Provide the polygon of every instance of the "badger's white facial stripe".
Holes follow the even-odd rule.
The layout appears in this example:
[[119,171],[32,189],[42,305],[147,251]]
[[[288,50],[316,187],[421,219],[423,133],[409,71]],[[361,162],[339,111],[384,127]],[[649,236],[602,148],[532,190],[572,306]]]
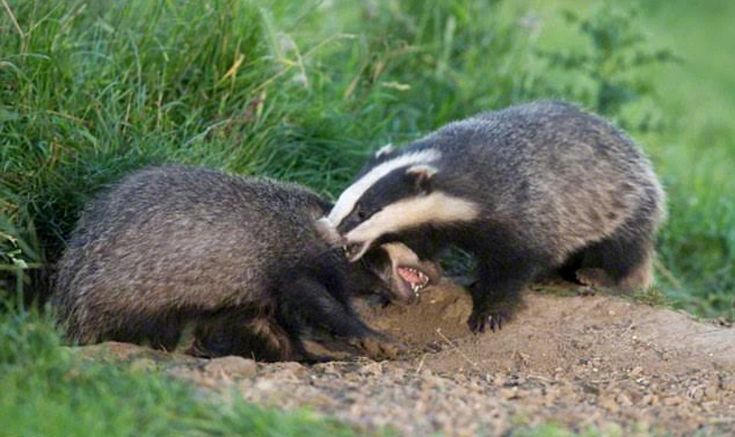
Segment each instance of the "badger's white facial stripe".
[[377,159],[383,156],[384,155],[392,153],[395,149],[393,145],[390,143],[385,145],[375,152],[374,157]]
[[369,188],[382,178],[394,170],[409,165],[423,163],[428,163],[439,159],[441,155],[439,151],[432,149],[426,149],[421,151],[413,153],[409,153],[401,155],[377,165],[361,178],[355,182],[342,193],[330,213],[328,217],[335,226],[338,226],[347,215],[353,210],[357,202]]
[[345,237],[349,244],[372,242],[383,235],[403,230],[425,224],[433,224],[465,222],[475,219],[479,213],[480,207],[475,203],[459,197],[455,197],[439,191],[436,191],[425,196],[411,197],[389,205],[349,232]]

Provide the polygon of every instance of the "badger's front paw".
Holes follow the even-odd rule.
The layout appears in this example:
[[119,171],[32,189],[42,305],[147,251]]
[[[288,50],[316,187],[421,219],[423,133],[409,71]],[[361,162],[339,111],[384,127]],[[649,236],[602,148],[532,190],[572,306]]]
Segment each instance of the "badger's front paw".
[[468,322],[469,329],[474,333],[484,333],[487,328],[494,332],[502,329],[503,325],[507,323],[511,318],[512,312],[509,308],[503,307],[495,307],[482,311],[473,310]]
[[370,336],[371,337],[357,338],[350,340],[350,344],[361,350],[368,357],[375,360],[394,359],[401,353],[405,351],[405,347],[402,345],[394,341],[384,337]]

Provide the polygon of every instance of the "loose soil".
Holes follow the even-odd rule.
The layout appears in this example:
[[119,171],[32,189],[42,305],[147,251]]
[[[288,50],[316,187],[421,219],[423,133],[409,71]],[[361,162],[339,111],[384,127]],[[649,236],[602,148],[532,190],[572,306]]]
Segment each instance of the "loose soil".
[[245,399],[263,405],[287,409],[307,407],[319,414],[338,418],[365,432],[387,427],[405,435],[445,434],[450,435],[496,435],[551,422],[576,431],[592,429],[614,434],[673,434],[732,435],[735,431],[735,329],[711,322],[700,322],[685,314],[608,295],[584,296],[562,296],[529,290],[524,297],[525,307],[500,332],[472,335],[465,325],[472,304],[463,290],[447,281],[424,292],[421,303],[408,307],[362,305],[361,311],[370,324],[400,340],[407,348],[396,360],[380,361],[344,356],[335,361],[311,365],[295,363],[257,363],[237,356],[206,360],[116,343],[81,348],[85,355],[105,355],[132,361],[133,365],[160,369],[191,382],[205,392],[227,400],[234,387]]

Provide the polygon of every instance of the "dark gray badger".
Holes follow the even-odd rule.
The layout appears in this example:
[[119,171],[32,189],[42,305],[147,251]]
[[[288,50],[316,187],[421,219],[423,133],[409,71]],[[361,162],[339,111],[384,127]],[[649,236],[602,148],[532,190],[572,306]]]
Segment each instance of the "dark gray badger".
[[314,225],[332,206],[304,187],[261,179],[237,177],[202,168],[172,166],[148,168],[129,175],[103,193],[88,205],[69,241],[68,247],[58,265],[53,301],[70,340],[83,344],[109,340],[150,343],[154,347],[174,349],[185,326],[193,325],[196,350],[205,355],[241,354],[267,360],[307,358],[300,337],[306,328],[321,328],[365,348],[367,353],[381,354],[384,343],[379,335],[364,324],[349,305],[351,296],[383,287],[394,300],[411,301],[417,290],[438,279],[438,271],[429,263],[421,263],[407,247],[393,244],[369,253],[365,263],[348,264],[343,252],[329,244],[329,231]]
[[473,332],[483,331],[488,323],[494,331],[517,305],[519,290],[534,277],[556,269],[574,273],[580,282],[628,289],[648,287],[652,280],[653,237],[664,216],[664,194],[649,162],[629,137],[604,120],[565,103],[538,102],[482,114],[450,124],[396,151],[389,147],[379,150],[354,183],[342,193],[328,217],[354,251],[351,259],[358,259],[375,244],[397,239],[406,242],[421,258],[432,257],[445,245],[454,244],[476,255],[479,280],[471,288],[474,309],[468,323]]

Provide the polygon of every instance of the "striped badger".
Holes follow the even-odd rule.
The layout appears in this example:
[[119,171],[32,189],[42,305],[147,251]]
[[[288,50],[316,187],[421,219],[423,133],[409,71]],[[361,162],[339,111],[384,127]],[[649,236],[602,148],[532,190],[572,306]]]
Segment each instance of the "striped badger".
[[396,243],[370,252],[363,263],[348,264],[343,252],[328,243],[330,230],[314,226],[315,220],[325,214],[332,206],[304,187],[260,179],[231,176],[208,169],[173,166],[148,168],[128,175],[89,204],[71,236],[67,249],[59,263],[52,301],[71,341],[84,344],[110,340],[144,343],[163,349],[175,348],[186,325],[193,325],[195,342],[192,352],[208,356],[236,354],[267,360],[308,359],[300,335],[314,326],[360,346],[370,355],[390,354],[391,344],[362,322],[350,306],[350,296],[383,287],[393,300],[410,301],[415,297],[412,288],[422,288],[439,275],[431,263],[422,263],[406,247]]
[[351,260],[359,259],[373,245],[398,239],[408,244],[421,258],[432,258],[446,245],[455,245],[476,256],[478,280],[470,287],[474,307],[468,323],[472,332],[483,332],[488,325],[494,332],[510,316],[519,302],[519,290],[535,277],[555,270],[573,274],[582,284],[632,289],[649,287],[652,280],[653,237],[664,216],[664,194],[647,158],[638,150],[632,140],[608,122],[568,104],[556,102],[537,102],[479,115],[450,124],[396,151],[389,146],[378,151],[354,182],[340,196],[327,218],[336,227],[352,251]]

